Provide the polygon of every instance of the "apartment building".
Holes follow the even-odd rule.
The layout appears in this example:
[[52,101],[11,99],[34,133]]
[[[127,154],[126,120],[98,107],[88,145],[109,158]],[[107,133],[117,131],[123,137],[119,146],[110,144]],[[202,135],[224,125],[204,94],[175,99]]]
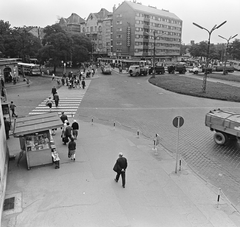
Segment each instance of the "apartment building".
[[92,44],[92,53],[95,57],[96,58],[102,56],[107,56],[108,53],[111,52],[111,46],[112,18],[112,13],[103,8],[97,13],[90,13],[84,24],[82,28],[82,33],[84,33],[91,40]]
[[154,54],[157,62],[170,61],[180,55],[180,50],[182,31],[182,20],[174,14],[166,10],[160,10],[155,7],[149,6],[145,6],[139,3],[127,1],[125,1],[113,11],[112,26],[113,30],[112,39],[112,54],[118,58],[123,59],[130,59],[134,58],[145,59],[152,59]]

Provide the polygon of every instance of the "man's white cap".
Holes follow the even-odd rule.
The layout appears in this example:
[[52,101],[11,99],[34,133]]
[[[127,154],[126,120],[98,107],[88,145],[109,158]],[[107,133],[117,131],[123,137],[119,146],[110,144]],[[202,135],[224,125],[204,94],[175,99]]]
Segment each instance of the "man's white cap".
[[123,156],[123,153],[121,152],[120,151],[119,156]]

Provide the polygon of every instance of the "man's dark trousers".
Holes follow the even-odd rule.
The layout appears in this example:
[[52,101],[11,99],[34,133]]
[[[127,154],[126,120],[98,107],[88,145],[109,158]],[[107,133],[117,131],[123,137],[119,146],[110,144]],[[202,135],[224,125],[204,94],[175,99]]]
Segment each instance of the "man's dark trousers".
[[125,171],[120,171],[122,172],[117,172],[116,179],[116,181],[117,183],[121,174],[122,180],[122,186],[125,187]]

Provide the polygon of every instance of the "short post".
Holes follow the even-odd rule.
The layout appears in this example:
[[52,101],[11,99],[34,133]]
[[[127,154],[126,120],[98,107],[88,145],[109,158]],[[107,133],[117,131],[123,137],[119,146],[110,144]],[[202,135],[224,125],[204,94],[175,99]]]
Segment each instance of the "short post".
[[91,123],[92,121],[92,126],[93,124],[93,117]]
[[179,171],[181,171],[181,166],[182,162],[180,158],[179,163]]
[[114,125],[114,131],[115,129],[115,125],[116,125],[114,121],[113,127]]
[[221,188],[218,189],[217,203],[217,208],[218,208],[220,200]]
[[137,138],[139,138],[140,133],[138,129],[137,134]]
[[156,150],[156,140],[155,139],[153,140],[154,144],[153,150]]

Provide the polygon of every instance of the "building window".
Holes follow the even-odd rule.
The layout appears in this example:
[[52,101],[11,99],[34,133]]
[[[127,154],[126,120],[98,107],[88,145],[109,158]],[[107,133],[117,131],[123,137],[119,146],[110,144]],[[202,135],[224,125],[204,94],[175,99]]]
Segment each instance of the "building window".
[[90,32],[93,32],[93,27],[91,25],[90,30]]
[[120,31],[122,31],[122,28],[117,28],[118,33]]
[[119,25],[117,24],[122,24],[122,21],[117,21],[116,24]]
[[116,17],[122,17],[122,14],[117,14]]
[[118,46],[123,44],[121,43],[123,42],[116,42],[116,46],[117,44]]
[[117,35],[116,38],[122,38],[122,35]]

